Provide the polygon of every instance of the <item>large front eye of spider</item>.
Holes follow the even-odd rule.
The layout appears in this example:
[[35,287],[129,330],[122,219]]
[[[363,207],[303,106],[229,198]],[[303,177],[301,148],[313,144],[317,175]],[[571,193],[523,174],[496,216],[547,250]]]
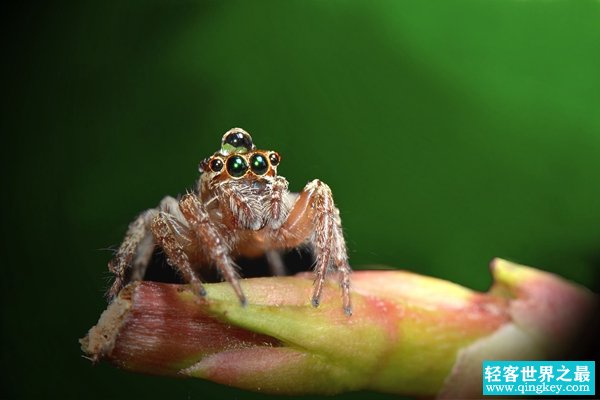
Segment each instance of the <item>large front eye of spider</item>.
[[259,153],[255,153],[250,159],[250,167],[253,173],[257,175],[264,175],[268,170],[269,166],[266,157]]
[[222,142],[222,146],[221,150],[223,154],[238,153],[246,153],[250,151],[254,148],[251,136],[247,133],[243,131],[235,131],[226,134],[223,138]]
[[227,171],[230,176],[237,178],[244,176],[248,170],[248,165],[246,161],[243,157],[239,156],[232,156],[227,159],[226,165],[227,163]]

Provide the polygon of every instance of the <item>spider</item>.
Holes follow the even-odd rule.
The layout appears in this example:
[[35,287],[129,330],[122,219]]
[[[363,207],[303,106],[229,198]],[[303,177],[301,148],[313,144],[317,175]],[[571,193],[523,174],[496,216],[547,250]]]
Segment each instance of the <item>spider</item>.
[[195,190],[178,199],[168,196],[161,201],[158,207],[145,210],[129,226],[125,237],[108,267],[116,276],[107,295],[113,299],[127,282],[126,274],[131,273],[130,280],[142,280],[156,245],[163,250],[169,265],[175,268],[191,286],[193,291],[203,297],[206,293],[197,271],[212,264],[232,286],[242,305],[247,303],[241,287],[234,259],[241,256],[250,257],[265,255],[274,273],[281,276],[283,266],[280,256],[281,251],[307,245],[311,247],[315,255],[315,279],[311,302],[314,307],[318,307],[328,269],[339,273],[344,312],[351,316],[350,283],[351,268],[348,263],[347,251],[338,210],[335,206],[330,188],[318,179],[309,182],[300,194],[288,192],[288,181],[276,172],[282,158],[276,151],[257,150],[249,133],[239,128],[233,128],[223,135],[220,150],[199,163],[200,177]]

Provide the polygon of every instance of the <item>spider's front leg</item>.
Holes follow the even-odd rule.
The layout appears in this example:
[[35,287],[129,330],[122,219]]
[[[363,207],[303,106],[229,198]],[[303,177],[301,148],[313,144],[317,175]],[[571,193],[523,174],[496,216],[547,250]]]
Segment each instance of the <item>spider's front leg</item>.
[[[157,209],[149,209],[138,216],[129,226],[126,234],[114,257],[109,261],[108,266],[109,270],[114,274],[114,279],[112,284],[106,295],[111,301],[127,283],[126,277],[129,270],[133,266],[134,271],[144,269],[150,259],[154,245],[151,234],[148,229],[152,220],[157,213]],[[141,275],[137,272],[136,275]]]
[[246,305],[246,299],[239,282],[239,277],[233,263],[227,243],[211,220],[207,211],[196,195],[190,193],[183,197],[180,202],[179,207],[188,224],[199,252],[205,253],[208,257],[216,266],[221,274],[232,286],[242,305]]
[[270,184],[270,195],[268,207],[269,215],[269,227],[275,230],[280,228],[285,221],[285,217],[287,216],[289,211],[285,200],[288,193],[288,181],[283,177],[277,175]]
[[[288,202],[285,200],[288,195],[288,182],[283,176],[277,176],[269,183],[270,189],[270,194],[267,205],[268,209],[268,213],[267,224],[270,230],[270,240],[277,236],[277,231],[285,221],[289,211]],[[266,259],[273,276],[286,276],[286,268],[284,264],[280,250],[274,249],[265,251]]]
[[340,273],[340,284],[342,292],[344,312],[348,315],[352,315],[352,309],[350,295],[350,279],[351,269],[348,263],[347,250],[343,234],[338,210],[335,206],[330,188],[324,183],[319,180],[313,180],[307,184],[296,200],[285,222],[278,231],[280,245],[287,247],[297,247],[308,240],[315,252],[316,257],[315,270],[315,279],[312,303],[315,308],[319,305],[323,287],[328,269],[331,265]]
[[110,261],[108,265],[109,270],[114,274],[115,278],[107,294],[109,300],[114,298],[118,293],[128,282],[126,278],[129,270],[131,269],[130,281],[142,280],[149,262],[152,256],[155,244],[151,229],[152,222],[160,211],[168,211],[177,207],[177,200],[167,195],[161,202],[158,208],[149,209],[140,214],[129,226],[126,234],[114,257]]

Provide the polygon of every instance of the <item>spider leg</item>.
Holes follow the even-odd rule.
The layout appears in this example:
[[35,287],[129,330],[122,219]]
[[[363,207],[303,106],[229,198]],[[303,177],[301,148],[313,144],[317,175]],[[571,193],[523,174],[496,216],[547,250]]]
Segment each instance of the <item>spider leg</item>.
[[345,313],[348,315],[352,315],[352,308],[350,294],[351,274],[352,270],[348,262],[347,249],[342,229],[340,216],[339,215],[339,211],[336,207],[335,211],[333,239],[333,262],[340,273],[340,285],[343,295],[343,305]]
[[286,268],[282,258],[281,253],[277,250],[268,250],[264,252],[270,269],[273,276],[286,276]]
[[[277,231],[285,221],[285,219],[289,212],[289,208],[287,200],[288,192],[288,181],[283,177],[277,175],[270,184],[270,197],[266,205],[268,213],[266,223],[270,229],[269,238],[271,240],[277,236]],[[273,276],[286,276],[286,268],[279,250],[273,249],[265,251],[265,255],[270,269]]]
[[172,216],[165,212],[160,212],[153,220],[151,228],[155,239],[158,245],[162,248],[166,255],[168,264],[179,270],[185,280],[191,284],[195,293],[197,293],[201,296],[205,296],[206,292],[199,278],[193,269],[188,256],[178,239],[179,234],[173,228],[173,224],[171,220]]
[[221,274],[232,286],[242,305],[246,305],[246,299],[241,288],[239,281],[239,277],[229,253],[229,248],[226,242],[210,219],[207,211],[196,195],[192,194],[188,194],[181,199],[179,206],[184,217],[187,221],[202,251],[206,252],[209,258],[216,266]]
[[289,208],[286,202],[286,196],[288,193],[288,182],[284,177],[276,176],[271,184],[270,197],[268,204],[268,224],[271,229],[279,229],[285,221],[285,217],[289,214]]
[[225,213],[231,215],[236,227],[249,228],[254,230],[259,228],[261,221],[257,219],[252,207],[248,203],[229,183],[224,183],[215,188],[218,199],[223,204],[227,204],[228,206],[222,208]]
[[350,295],[350,276],[351,270],[348,262],[347,251],[341,227],[339,212],[335,206],[330,188],[324,183],[318,180],[313,180],[307,184],[296,200],[287,219],[278,232],[278,246],[290,248],[299,246],[307,241],[312,245],[316,256],[315,269],[315,279],[312,300],[313,307],[318,307],[328,269],[331,265],[340,272],[340,284],[342,292],[344,310],[347,315],[351,315],[352,309]]
[[123,287],[126,283],[126,275],[128,270],[133,266],[132,279],[139,278],[145,269],[151,257],[154,246],[152,235],[149,229],[150,223],[158,211],[155,209],[149,209],[139,215],[129,226],[123,241],[120,246],[115,255],[108,263],[108,268],[115,276],[113,283],[107,293],[109,300],[113,299]]
[[112,260],[108,263],[108,268],[116,276],[106,296],[110,299],[114,298],[127,282],[126,275],[131,268],[131,275],[128,281],[142,280],[153,253],[155,243],[151,229],[152,222],[160,211],[169,211],[177,206],[177,200],[172,197],[168,196],[162,199],[158,208],[149,209],[140,214],[129,226],[123,241]]

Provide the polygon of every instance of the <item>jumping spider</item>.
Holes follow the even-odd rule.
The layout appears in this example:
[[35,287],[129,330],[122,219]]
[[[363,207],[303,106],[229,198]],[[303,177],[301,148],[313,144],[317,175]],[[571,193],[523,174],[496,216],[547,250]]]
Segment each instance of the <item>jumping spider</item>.
[[199,164],[201,174],[195,191],[178,200],[167,195],[157,207],[144,211],[130,224],[124,239],[115,256],[109,263],[109,268],[116,276],[108,295],[113,299],[126,283],[126,273],[131,272],[131,280],[142,280],[156,245],[166,254],[168,264],[175,268],[201,297],[206,293],[196,271],[211,264],[215,265],[220,273],[233,287],[242,305],[246,303],[234,261],[238,256],[253,257],[265,254],[274,272],[282,272],[279,251],[309,245],[315,253],[315,276],[312,306],[318,307],[327,271],[332,267],[338,271],[345,313],[351,316],[350,285],[350,268],[338,210],[335,206],[330,188],[319,180],[310,181],[300,193],[289,193],[287,180],[276,172],[281,159],[277,151],[257,150],[248,132],[235,127],[224,134],[220,150]]

